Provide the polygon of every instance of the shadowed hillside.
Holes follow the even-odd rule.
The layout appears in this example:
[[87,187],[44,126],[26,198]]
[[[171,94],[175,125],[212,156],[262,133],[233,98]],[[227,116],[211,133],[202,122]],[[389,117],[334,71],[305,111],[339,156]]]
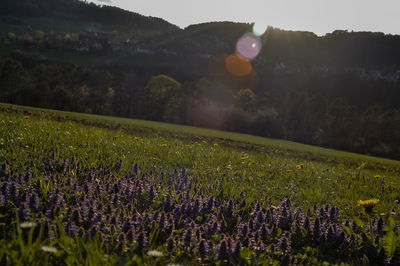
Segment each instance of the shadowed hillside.
[[127,11],[116,7],[106,6],[99,6],[95,4],[77,0],[3,0],[0,4],[0,14],[7,17],[12,23],[12,17],[22,18],[31,17],[42,17],[53,18],[61,20],[85,22],[89,23],[93,22],[106,25],[118,25],[127,28],[139,28],[151,31],[165,31],[176,30],[179,28],[162,19],[153,17],[146,17],[134,12]]

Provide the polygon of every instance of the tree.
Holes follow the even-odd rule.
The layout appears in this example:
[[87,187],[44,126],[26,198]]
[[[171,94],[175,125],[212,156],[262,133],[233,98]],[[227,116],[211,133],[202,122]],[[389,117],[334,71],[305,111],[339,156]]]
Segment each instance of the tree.
[[12,32],[10,32],[7,34],[7,38],[12,41],[14,41],[16,38],[16,34]]
[[114,31],[113,29],[112,34],[114,37],[115,38],[117,38],[119,35],[119,31],[115,30]]
[[[347,100],[343,98],[337,98],[330,104],[327,111],[328,127],[327,133],[329,133],[332,141],[333,146],[338,148],[345,149],[350,149],[350,147],[355,147],[357,142],[354,137],[357,127],[357,122],[356,117],[357,113],[355,107],[348,104]],[[360,148],[363,146],[363,140],[360,139],[361,143],[359,144]]]
[[171,101],[173,97],[179,97],[179,91],[182,85],[177,81],[170,77],[165,75],[158,75],[150,78],[150,79],[145,89],[148,94],[148,101],[146,107],[149,119],[160,120],[162,119],[166,107],[169,101]]
[[73,95],[65,86],[59,85],[53,90],[51,101],[55,108],[61,110],[73,110],[74,101],[73,100]]
[[40,30],[35,30],[33,34],[35,40],[42,40],[44,36],[44,32]]
[[11,58],[6,58],[0,65],[0,100],[11,103],[16,103],[16,94],[26,89],[27,84],[28,85],[31,78],[29,73],[21,63]]
[[235,95],[236,105],[246,111],[254,111],[255,107],[255,102],[256,96],[252,90],[248,88],[246,89],[242,89],[238,91],[236,97]]

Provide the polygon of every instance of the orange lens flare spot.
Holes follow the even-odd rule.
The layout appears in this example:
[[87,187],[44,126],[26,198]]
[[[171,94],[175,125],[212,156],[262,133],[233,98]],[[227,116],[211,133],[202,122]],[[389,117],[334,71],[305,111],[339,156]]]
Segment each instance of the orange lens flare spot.
[[243,77],[249,75],[252,71],[253,69],[251,63],[247,60],[246,60],[235,54],[226,57],[225,62],[225,66],[228,72],[235,76],[239,77]]

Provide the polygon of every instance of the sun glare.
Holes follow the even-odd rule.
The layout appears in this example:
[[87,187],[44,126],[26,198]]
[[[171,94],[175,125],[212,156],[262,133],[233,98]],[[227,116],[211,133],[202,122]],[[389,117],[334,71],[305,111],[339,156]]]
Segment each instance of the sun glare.
[[262,43],[260,37],[250,32],[249,32],[240,37],[236,45],[236,53],[238,54],[247,60],[253,60],[260,52],[262,47]]
[[262,22],[255,22],[253,26],[253,33],[258,36],[261,36],[266,30],[268,25],[266,23]]
[[226,57],[225,62],[225,66],[228,71],[229,72],[235,76],[239,77],[243,77],[248,75],[253,71],[252,64],[247,60],[236,54],[234,54]]

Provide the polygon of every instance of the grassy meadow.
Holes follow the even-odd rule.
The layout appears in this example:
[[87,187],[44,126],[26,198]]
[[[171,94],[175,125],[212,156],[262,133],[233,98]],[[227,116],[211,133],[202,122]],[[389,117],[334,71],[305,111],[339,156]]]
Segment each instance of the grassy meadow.
[[[386,159],[332,150],[286,141],[269,139],[241,134],[153,122],[29,108],[0,104],[0,261],[1,265],[70,264],[133,264],[164,265],[170,263],[183,264],[324,264],[397,264],[400,257],[399,219],[400,207],[400,162]],[[358,200],[379,199],[378,204],[366,205]]]

